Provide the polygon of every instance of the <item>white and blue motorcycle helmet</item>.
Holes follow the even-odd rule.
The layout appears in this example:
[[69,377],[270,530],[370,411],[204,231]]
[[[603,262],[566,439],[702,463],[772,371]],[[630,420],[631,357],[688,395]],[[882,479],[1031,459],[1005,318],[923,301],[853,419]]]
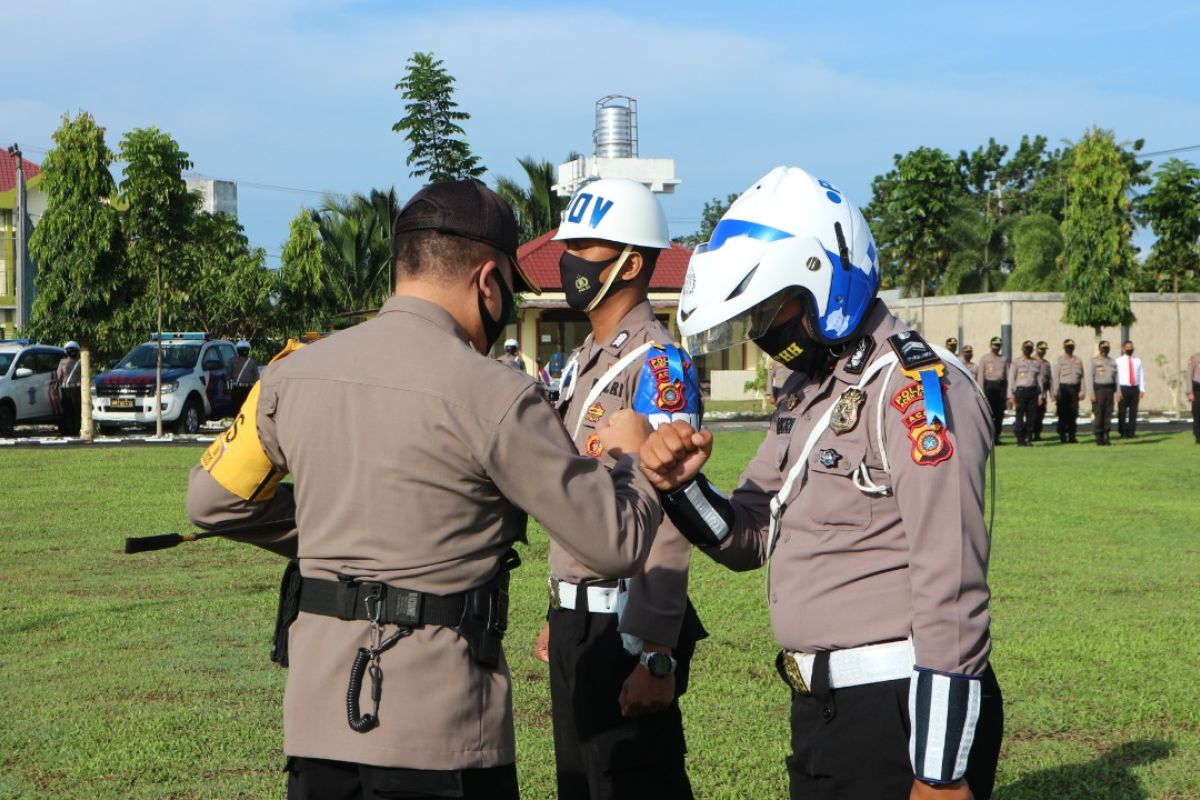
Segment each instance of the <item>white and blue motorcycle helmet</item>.
[[770,327],[781,306],[792,297],[801,295],[810,331],[817,340],[833,347],[854,338],[869,312],[880,287],[880,269],[874,240],[863,215],[837,187],[796,167],[776,167],[739,196],[714,229],[709,242],[698,246],[691,257],[678,309],[678,327],[694,356],[719,351],[761,336]]

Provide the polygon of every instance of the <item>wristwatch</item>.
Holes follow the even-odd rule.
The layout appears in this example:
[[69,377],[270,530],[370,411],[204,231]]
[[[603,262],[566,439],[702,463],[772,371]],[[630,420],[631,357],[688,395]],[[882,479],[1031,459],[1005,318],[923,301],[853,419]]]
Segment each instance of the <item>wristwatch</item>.
[[662,678],[674,673],[676,666],[676,660],[671,656],[665,653],[657,652],[643,651],[640,656],[639,663],[649,671],[652,676]]

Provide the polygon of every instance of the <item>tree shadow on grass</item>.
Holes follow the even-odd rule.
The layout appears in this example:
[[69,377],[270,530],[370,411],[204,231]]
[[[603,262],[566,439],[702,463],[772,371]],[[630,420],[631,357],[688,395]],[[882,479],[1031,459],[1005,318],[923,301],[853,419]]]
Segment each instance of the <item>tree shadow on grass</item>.
[[1147,800],[1150,796],[1142,787],[1140,781],[1131,771],[1132,767],[1144,765],[1169,757],[1174,747],[1172,742],[1153,740],[1141,740],[1124,743],[1111,749],[1096,759],[1087,763],[1066,765],[1036,772],[995,792],[995,800],[1044,800],[1074,798],[1093,800]]

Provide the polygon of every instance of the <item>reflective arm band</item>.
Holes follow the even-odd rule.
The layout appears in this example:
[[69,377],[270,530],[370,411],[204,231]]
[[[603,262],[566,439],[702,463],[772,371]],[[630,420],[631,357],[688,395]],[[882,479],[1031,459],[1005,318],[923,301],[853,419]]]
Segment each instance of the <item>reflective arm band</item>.
[[729,534],[734,523],[734,510],[728,499],[707,481],[702,473],[692,480],[672,491],[661,495],[663,510],[687,540],[703,549],[718,546]]
[[980,712],[982,682],[980,676],[968,676],[915,667],[910,685],[909,710],[912,727],[909,746],[914,775],[918,780],[935,785],[955,783],[963,779]]

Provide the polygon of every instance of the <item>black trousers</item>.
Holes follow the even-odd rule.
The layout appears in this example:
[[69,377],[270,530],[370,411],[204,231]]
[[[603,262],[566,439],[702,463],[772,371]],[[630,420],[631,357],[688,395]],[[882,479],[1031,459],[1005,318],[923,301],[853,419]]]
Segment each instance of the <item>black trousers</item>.
[[60,399],[62,411],[62,418],[59,431],[65,436],[79,436],[81,429],[81,388],[77,386],[69,388],[60,388]]
[[[792,755],[786,758],[792,800],[907,800],[914,781],[908,746],[911,727],[908,712],[909,679],[903,679],[840,689],[828,688],[827,660],[814,668],[812,695],[802,696],[793,692],[791,715]],[[980,714],[965,776],[975,800],[989,800],[993,790],[1003,731],[1002,695],[994,673],[989,666],[983,677]],[[824,666],[824,677],[815,673]]]
[[236,417],[254,385],[240,385],[234,384],[230,386],[232,406],[232,416]]
[[1033,437],[1039,440],[1044,428],[1044,419],[1046,414],[1046,410],[1049,399],[1047,390],[1043,396],[1043,403],[1036,406],[1033,428]]
[[1118,430],[1121,438],[1131,438],[1135,436],[1139,401],[1139,386],[1120,386],[1120,399],[1118,403]]
[[690,800],[693,796],[685,765],[686,747],[678,698],[686,688],[690,654],[682,644],[677,650],[676,702],[662,712],[632,718],[622,717],[617,699],[624,683],[639,662],[623,648],[616,615],[561,609],[549,611],[550,684],[559,800],[676,800]]
[[1005,409],[1007,404],[1007,381],[984,381],[984,392],[992,413],[994,442],[999,443]]
[[1058,420],[1056,426],[1056,431],[1060,436],[1075,437],[1077,432],[1077,421],[1079,404],[1078,399],[1080,386],[1076,384],[1061,384],[1058,389],[1057,400],[1057,410]]
[[288,759],[286,770],[288,774],[287,800],[389,800],[393,798],[417,799],[436,798],[463,798],[471,800],[516,800],[519,796],[515,764],[487,768],[444,771],[380,767],[340,761],[294,757]]
[[1039,396],[1037,387],[1017,387],[1014,393],[1014,409],[1015,413],[1014,432],[1019,443],[1031,441],[1038,407],[1037,401]]
[[1105,386],[1096,386],[1094,390],[1096,400],[1094,406],[1094,430],[1098,437],[1102,436],[1106,438],[1110,432],[1116,385],[1107,385]]
[[1200,383],[1193,382],[1192,387],[1193,401],[1192,401],[1193,431],[1197,443],[1200,443]]

